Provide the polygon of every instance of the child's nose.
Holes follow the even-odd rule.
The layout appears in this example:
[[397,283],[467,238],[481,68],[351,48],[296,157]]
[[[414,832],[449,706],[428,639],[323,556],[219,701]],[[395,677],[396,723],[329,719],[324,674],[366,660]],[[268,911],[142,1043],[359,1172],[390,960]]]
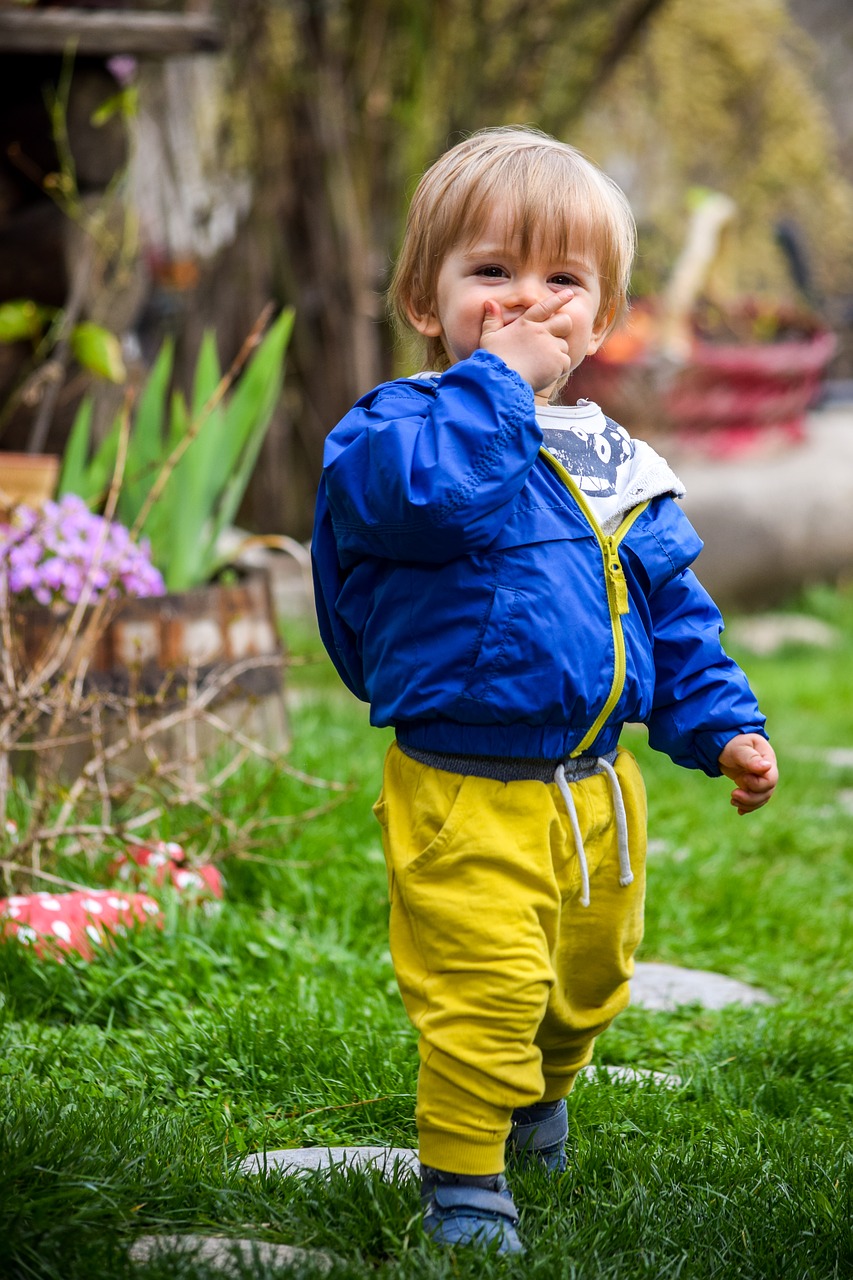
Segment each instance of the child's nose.
[[511,305],[520,310],[526,310],[540,301],[550,292],[546,283],[537,276],[532,274],[516,277],[511,292]]

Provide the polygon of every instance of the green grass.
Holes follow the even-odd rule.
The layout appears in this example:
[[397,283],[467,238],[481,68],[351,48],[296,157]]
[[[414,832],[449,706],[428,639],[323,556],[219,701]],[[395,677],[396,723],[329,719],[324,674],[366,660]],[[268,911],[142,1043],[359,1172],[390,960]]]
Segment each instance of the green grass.
[[[630,1009],[598,1044],[597,1060],[669,1071],[684,1082],[677,1089],[581,1081],[572,1097],[572,1157],[566,1177],[551,1183],[532,1170],[514,1182],[529,1253],[517,1261],[434,1251],[422,1240],[413,1183],[385,1184],[377,1175],[339,1172],[328,1178],[241,1177],[236,1166],[247,1152],[297,1145],[368,1143],[414,1146],[415,1039],[402,1011],[387,950],[385,870],[371,809],[389,733],[369,729],[365,710],[342,690],[327,662],[310,662],[292,669],[294,765],[353,788],[331,812],[286,827],[271,863],[225,858],[227,903],[214,915],[169,904],[165,927],[124,938],[95,961],[42,962],[15,944],[0,948],[0,1275],[42,1277],[202,1277],[215,1272],[189,1260],[131,1264],[126,1253],[136,1235],[190,1231],[288,1243],[334,1253],[333,1277],[532,1277],[586,1280],[826,1280],[853,1275],[853,1068],[853,903],[852,768],[828,765],[820,750],[853,746],[853,595],[813,593],[805,606],[840,628],[834,651],[790,649],[772,658],[743,658],[770,720],[784,776],[776,798],[762,813],[739,819],[728,803],[728,784],[679,769],[650,752],[640,730],[625,735],[642,760],[650,795],[651,856],[644,958],[713,969],[769,988],[775,1006],[656,1014]],[[257,767],[245,771],[224,803],[230,815],[297,814],[329,797]],[[317,644],[308,628],[291,629],[291,647],[316,658]],[[240,1273],[264,1280],[274,1269],[247,1263]],[[294,1273],[320,1276],[317,1264]]]

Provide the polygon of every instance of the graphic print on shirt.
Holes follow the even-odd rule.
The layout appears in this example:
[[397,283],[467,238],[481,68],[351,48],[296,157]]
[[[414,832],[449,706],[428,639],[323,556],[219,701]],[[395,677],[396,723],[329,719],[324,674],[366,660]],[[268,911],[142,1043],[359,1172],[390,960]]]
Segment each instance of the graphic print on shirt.
[[575,480],[584,495],[601,498],[612,497],[618,492],[618,469],[632,459],[635,451],[634,444],[624,429],[613,423],[607,422],[603,415],[597,414],[590,419],[566,422],[542,421],[544,446],[561,464]]

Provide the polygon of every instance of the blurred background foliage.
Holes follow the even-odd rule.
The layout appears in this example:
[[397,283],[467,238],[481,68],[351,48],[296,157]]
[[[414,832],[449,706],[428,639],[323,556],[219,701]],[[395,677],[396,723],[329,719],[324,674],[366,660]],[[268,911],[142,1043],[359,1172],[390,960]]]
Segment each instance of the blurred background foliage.
[[733,197],[737,206],[735,234],[725,248],[723,270],[727,292],[771,292],[780,298],[792,292],[791,272],[774,233],[780,222],[796,225],[814,270],[816,297],[831,293],[842,280],[848,293],[853,285],[853,260],[850,249],[853,220],[850,175],[842,175],[837,158],[838,143],[829,109],[814,80],[818,48],[778,0],[719,0],[713,5],[696,5],[687,0],[670,0],[648,28],[641,46],[624,61],[572,130],[572,139],[602,161],[630,193],[641,230],[641,252],[634,281],[635,293],[658,293],[670,267],[686,223],[685,192],[694,186],[708,187]]
[[[408,198],[421,172],[461,132],[509,121],[527,121],[562,136],[596,89],[606,82],[664,0],[605,0],[593,8],[576,0],[547,0],[533,9],[518,0],[485,4],[477,0],[345,0],[339,3],[253,1],[235,23],[240,81],[251,88],[243,100],[245,135],[255,143],[253,165],[282,237],[277,265],[284,293],[294,302],[298,316],[290,355],[295,449],[299,473],[318,477],[323,437],[358,394],[395,370],[393,342],[385,321],[383,298]],[[294,514],[310,485],[298,484],[287,505]],[[296,517],[304,528],[311,514],[302,509]]]
[[[687,233],[689,191],[697,186],[719,190],[736,200],[738,213],[717,269],[724,291],[790,297],[796,290],[777,232],[780,224],[793,227],[808,263],[813,301],[842,306],[853,292],[853,175],[841,172],[829,106],[817,83],[818,47],[781,0],[720,0],[713,5],[694,5],[691,0],[605,0],[593,7],[576,0],[545,0],[533,9],[518,0],[438,0],[341,0],[327,3],[254,0],[238,21],[238,60],[246,66],[243,125],[255,147],[253,165],[280,234],[277,262],[281,290],[297,307],[290,376],[297,475],[317,476],[323,437],[356,396],[405,364],[385,325],[383,295],[409,196],[422,170],[460,134],[488,124],[531,123],[580,146],[617,179],[631,197],[642,232],[634,293],[658,294]],[[299,483],[287,506],[303,529],[310,517],[299,500],[313,485]]]
[[[258,530],[308,536],[325,435],[354,399],[379,380],[407,367],[387,325],[383,298],[409,197],[422,170],[461,134],[489,124],[530,123],[580,146],[624,187],[636,211],[641,235],[634,294],[660,294],[684,242],[695,188],[721,191],[738,206],[715,270],[716,293],[812,303],[842,336],[839,376],[853,377],[853,113],[845,67],[853,64],[853,11],[845,0],[600,0],[594,5],[571,0],[387,0],[246,0],[232,7],[217,0],[127,0],[124,9],[208,13],[221,23],[220,52],[137,59],[135,112],[94,130],[97,108],[115,92],[115,60],[78,59],[68,105],[69,132],[83,203],[98,199],[82,180],[92,168],[120,172],[124,151],[116,134],[123,123],[132,141],[127,203],[138,211],[139,251],[123,291],[95,287],[115,277],[95,262],[82,318],[114,317],[133,379],[135,350],[148,365],[165,336],[176,340],[175,377],[189,387],[203,331],[214,325],[223,365],[231,360],[266,302],[294,306],[296,316],[283,399],[267,438],[242,519]],[[3,203],[8,175],[47,186],[54,160],[39,152],[35,166],[19,103],[8,130],[0,115],[0,300],[23,297],[60,307],[62,279],[34,249],[32,231],[10,233]],[[0,103],[30,86],[29,113],[62,62],[4,54]],[[1,258],[5,240],[17,265],[28,254],[51,284],[8,287]],[[60,448],[73,414],[61,396],[51,441]],[[79,236],[65,248],[66,260],[80,260]],[[115,398],[102,415],[105,431],[115,414]],[[17,448],[12,429],[3,433],[2,447]],[[10,144],[18,147],[16,165],[5,164]]]

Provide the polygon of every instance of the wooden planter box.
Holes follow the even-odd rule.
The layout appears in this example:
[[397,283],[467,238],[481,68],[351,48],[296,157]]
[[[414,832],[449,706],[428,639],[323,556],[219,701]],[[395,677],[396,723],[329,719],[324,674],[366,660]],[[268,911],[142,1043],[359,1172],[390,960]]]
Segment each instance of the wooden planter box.
[[[84,699],[97,703],[103,743],[117,742],[128,735],[127,700],[132,698],[134,713],[143,729],[184,710],[205,688],[217,687],[208,707],[237,734],[278,752],[288,749],[289,737],[284,698],[284,654],[277,630],[268,577],[264,571],[253,571],[233,585],[215,584],[181,593],[128,601],[117,607],[94,643],[83,683]],[[227,736],[197,716],[150,736],[150,747],[160,759],[195,761],[221,749]],[[13,627],[32,670],[56,635],[57,619],[49,609],[29,604],[13,610]],[[82,741],[61,751],[62,774],[78,774],[93,754],[91,719],[87,712],[75,723],[62,726],[62,738],[78,732]],[[111,768],[133,773],[150,766],[139,744],[114,759]]]
[[60,459],[58,455],[11,452],[0,452],[0,521],[7,519],[12,509],[20,503],[39,508],[54,495],[59,477]]

